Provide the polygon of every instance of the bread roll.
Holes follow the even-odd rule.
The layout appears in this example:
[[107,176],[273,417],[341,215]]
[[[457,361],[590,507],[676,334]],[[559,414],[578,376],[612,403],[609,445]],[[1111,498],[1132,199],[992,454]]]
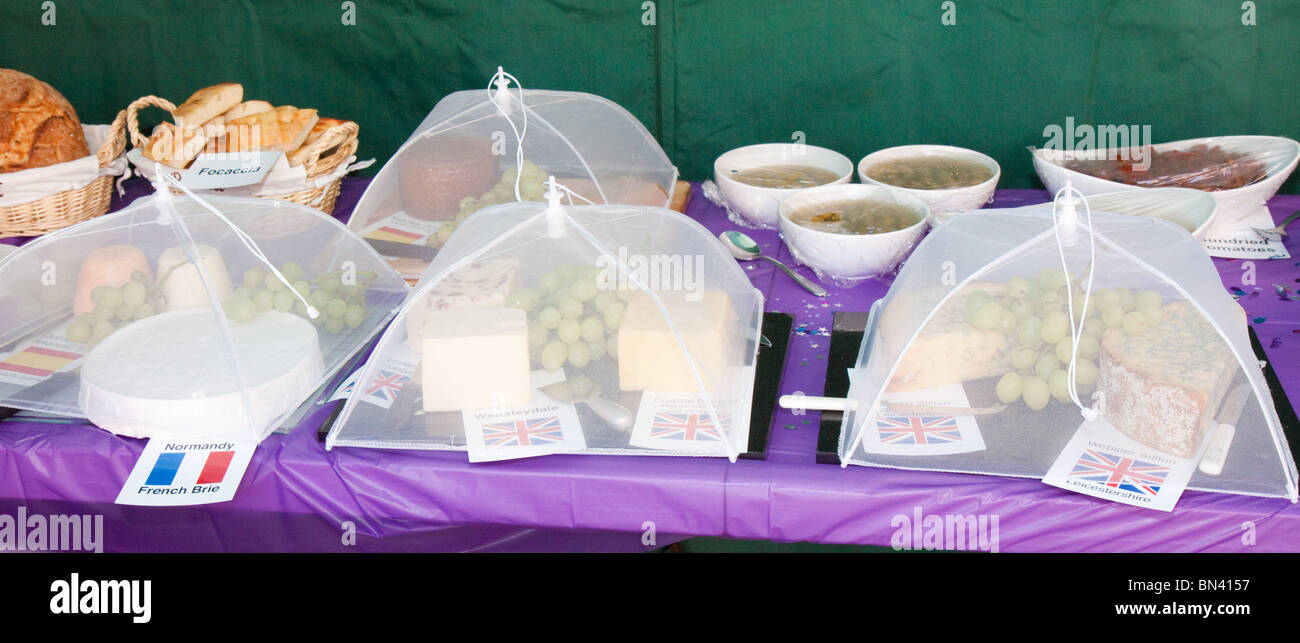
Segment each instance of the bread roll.
[[142,154],[147,158],[174,168],[182,169],[188,166],[204,149],[208,137],[202,128],[187,131],[178,140],[177,127],[170,123],[161,123],[154,131],[148,142],[142,150]]
[[0,69],[0,174],[53,165],[86,157],[90,154],[79,119],[71,104],[51,86],[29,75],[11,69]]
[[299,148],[319,119],[315,109],[301,109],[291,106],[281,106],[273,110],[226,121],[226,150],[233,152],[262,150],[288,152]]
[[251,115],[273,110],[274,106],[268,102],[257,100],[252,100],[240,103],[223,114],[225,121],[229,121]]
[[235,83],[223,83],[198,90],[188,100],[173,111],[173,118],[175,123],[187,130],[199,128],[209,121],[223,114],[241,103],[243,96],[243,87]]

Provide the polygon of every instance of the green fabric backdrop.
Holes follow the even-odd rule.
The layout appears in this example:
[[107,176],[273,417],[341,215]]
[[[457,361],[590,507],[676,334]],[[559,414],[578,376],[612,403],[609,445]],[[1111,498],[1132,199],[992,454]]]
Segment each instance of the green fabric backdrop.
[[[224,81],[242,82],[249,97],[318,108],[323,115],[353,119],[361,124],[362,155],[386,159],[445,93],[483,86],[499,64],[529,87],[586,91],[608,97],[630,110],[657,136],[686,179],[708,178],[715,156],[741,144],[787,141],[802,131],[808,143],[834,148],[855,160],[878,148],[905,143],[946,143],[979,149],[1003,164],[1002,187],[1038,187],[1025,146],[1044,144],[1043,127],[1073,118],[1077,123],[1150,125],[1155,142],[1207,135],[1257,133],[1300,137],[1300,85],[1295,78],[1300,51],[1300,0],[1255,0],[1255,26],[1243,25],[1241,0],[1114,1],[1100,0],[952,0],[957,24],[943,25],[943,0],[832,0],[801,2],[770,0],[483,0],[476,2],[352,0],[224,0],[176,2],[108,0],[0,0],[0,66],[20,69],[49,82],[68,96],[86,122],[105,122],[135,98],[152,92],[178,102],[199,87]],[[54,25],[41,24],[53,4]],[[1294,177],[1283,190],[1295,192],[1299,181]],[[356,25],[342,24],[350,7]]]

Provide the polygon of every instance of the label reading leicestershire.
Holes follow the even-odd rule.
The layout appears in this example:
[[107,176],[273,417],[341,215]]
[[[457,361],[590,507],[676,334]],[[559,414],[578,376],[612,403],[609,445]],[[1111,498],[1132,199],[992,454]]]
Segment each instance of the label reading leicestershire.
[[167,440],[150,440],[126,481],[116,500],[117,504],[160,506],[195,505],[222,502],[232,499],[258,444],[253,440],[222,438],[183,441]]
[[262,151],[219,154],[204,154],[197,157],[181,179],[185,186],[191,189],[211,189],[228,188],[253,184],[261,182],[283,153]]

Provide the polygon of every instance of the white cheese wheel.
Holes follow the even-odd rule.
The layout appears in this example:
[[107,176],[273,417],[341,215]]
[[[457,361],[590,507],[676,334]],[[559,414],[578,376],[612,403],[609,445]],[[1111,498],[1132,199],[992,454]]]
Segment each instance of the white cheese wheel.
[[[88,354],[82,367],[79,400],[84,415],[97,425],[115,433],[135,437],[164,437],[177,438],[247,432],[252,425],[265,434],[276,419],[293,409],[318,386],[324,370],[317,332],[311,323],[295,315],[270,311],[245,324],[226,322],[210,309],[192,309],[165,313],[130,324],[111,335]],[[220,326],[227,326],[231,340],[228,344]]]

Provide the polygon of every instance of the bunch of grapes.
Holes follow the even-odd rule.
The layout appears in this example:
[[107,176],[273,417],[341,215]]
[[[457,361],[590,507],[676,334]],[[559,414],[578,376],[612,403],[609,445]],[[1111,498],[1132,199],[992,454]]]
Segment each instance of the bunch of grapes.
[[591,265],[559,265],[552,271],[541,276],[535,289],[520,289],[507,298],[506,306],[524,310],[528,315],[528,332],[533,365],[549,370],[555,370],[567,365],[581,369],[605,359],[617,360],[617,335],[627,304],[635,293],[631,290],[603,290],[598,287],[597,277],[601,269]]
[[366,288],[377,277],[374,272],[359,273],[346,284],[343,270],[320,275],[310,280],[304,278],[302,267],[295,262],[287,262],[277,267],[292,286],[292,291],[279,279],[262,267],[251,267],[244,273],[243,282],[222,305],[227,318],[236,323],[252,322],[258,314],[272,310],[295,314],[310,319],[306,307],[295,293],[307,301],[321,313],[313,322],[331,334],[338,334],[346,328],[358,328],[369,315],[365,297]]
[[460,224],[473,213],[486,207],[515,201],[515,181],[517,176],[521,177],[519,184],[520,196],[526,201],[541,201],[545,192],[544,183],[548,176],[531,161],[524,159],[522,173],[516,168],[506,169],[493,189],[476,198],[471,196],[461,200],[459,212],[455,218],[442,224],[436,232],[427,239],[427,246],[442,247]]
[[[1060,270],[1045,269],[1034,279],[1018,277],[1007,280],[1002,296],[974,290],[965,301],[965,321],[978,330],[999,332],[1008,338],[1011,364],[1015,370],[1002,376],[996,387],[998,399],[1006,405],[1022,399],[1029,409],[1042,410],[1053,398],[1062,403],[1069,402],[1068,371],[1071,359],[1075,357],[1071,329],[1071,316],[1082,327],[1075,364],[1075,388],[1081,396],[1095,388],[1099,373],[1097,362],[1102,334],[1109,328],[1117,328],[1132,336],[1141,335],[1163,319],[1162,298],[1158,292],[1146,290],[1135,292],[1125,289],[1099,289],[1090,296],[1086,319],[1082,319],[1083,294],[1075,279]],[[1067,305],[1067,288],[1071,299]]]
[[92,347],[101,342],[115,331],[135,321],[155,315],[163,309],[163,296],[151,276],[143,271],[135,271],[128,282],[119,287],[99,286],[90,292],[94,307],[90,312],[77,316],[65,330],[66,339]]

